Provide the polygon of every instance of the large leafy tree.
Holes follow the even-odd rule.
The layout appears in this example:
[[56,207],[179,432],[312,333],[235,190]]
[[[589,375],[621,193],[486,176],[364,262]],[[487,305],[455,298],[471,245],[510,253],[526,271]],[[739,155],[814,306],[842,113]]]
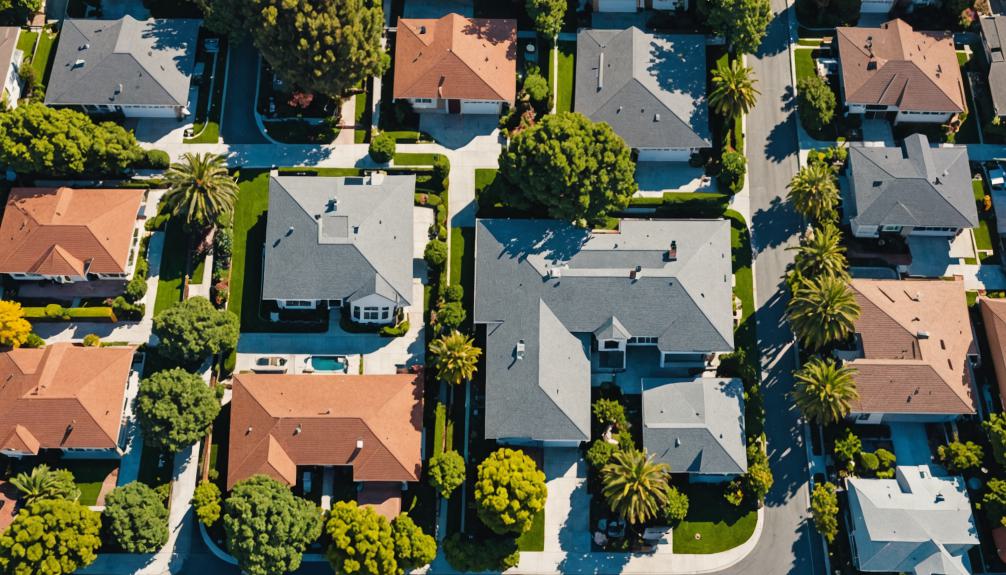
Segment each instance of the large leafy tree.
[[801,215],[816,222],[828,222],[836,219],[836,211],[839,201],[839,193],[834,173],[830,167],[823,163],[812,163],[800,169],[788,185],[788,199]]
[[80,495],[80,491],[76,486],[74,476],[70,471],[63,469],[51,470],[47,464],[39,464],[29,472],[22,472],[10,478],[10,482],[21,494],[21,498],[26,506],[38,500],[58,498],[76,501]]
[[713,110],[727,118],[732,118],[749,113],[754,106],[760,93],[755,87],[756,81],[752,68],[745,66],[739,58],[734,58],[728,63],[721,61],[712,73],[713,90],[709,93],[709,103]]
[[398,573],[391,527],[387,520],[369,507],[359,506],[356,501],[339,501],[334,504],[327,517],[324,530],[331,541],[326,554],[336,573],[367,575],[381,575]]
[[74,501],[63,499],[43,499],[34,502],[19,511],[12,524],[0,536],[0,571],[6,575],[59,575],[70,574],[94,561],[101,543],[100,536],[101,523],[100,514]]
[[653,461],[655,456],[646,452],[633,449],[615,452],[611,460],[601,470],[602,492],[611,510],[631,524],[641,524],[651,519],[659,517],[668,503],[669,489],[669,465]]
[[150,445],[178,452],[199,440],[215,419],[221,408],[218,395],[201,377],[179,368],[157,372],[141,382],[136,400],[136,415],[143,428],[145,442]]
[[814,523],[819,532],[824,536],[829,543],[833,542],[838,532],[838,514],[839,510],[835,484],[828,482],[822,482],[815,485],[811,495],[811,507]]
[[567,0],[526,0],[525,5],[528,14],[534,23],[535,30],[543,36],[550,38],[557,36],[562,26],[567,6]]
[[21,25],[27,20],[30,15],[38,11],[42,4],[42,0],[0,0],[0,22]]
[[276,575],[294,571],[300,566],[303,553],[307,546],[320,536],[322,529],[321,511],[311,502],[293,495],[289,487],[265,475],[255,475],[236,484],[224,504],[223,524],[227,538],[227,551],[236,558],[241,569],[249,575]]
[[450,497],[451,493],[464,482],[466,474],[464,458],[456,451],[452,450],[443,452],[432,457],[429,461],[427,467],[427,472],[430,484],[445,498]]
[[10,301],[0,300],[0,346],[5,347],[19,347],[27,342],[32,326],[24,317],[24,312],[20,303],[15,301]]
[[803,344],[813,349],[818,349],[829,344],[841,341],[848,337],[853,331],[860,312],[860,306],[843,278],[832,276],[820,276],[812,279],[801,278],[788,305],[787,316],[789,323],[795,334]]
[[837,226],[830,222],[826,222],[822,226],[814,228],[801,242],[796,249],[795,266],[800,274],[806,277],[814,277],[820,275],[846,276],[847,262],[845,255],[845,247],[841,245],[842,236]]
[[981,446],[971,441],[964,442],[954,441],[946,445],[942,445],[938,447],[938,454],[939,458],[950,471],[957,473],[965,471],[977,467],[981,464],[984,457],[984,451]]
[[547,492],[545,477],[533,460],[521,451],[508,448],[500,448],[490,454],[478,467],[475,488],[476,508],[480,519],[492,530],[497,533],[522,533],[530,528],[535,515],[544,508]]
[[238,187],[234,179],[228,172],[225,156],[207,153],[203,154],[184,153],[181,162],[172,164],[165,173],[165,178],[170,186],[163,200],[166,209],[175,217],[182,219],[189,229],[206,229],[222,217],[232,215],[238,192]]
[[753,54],[757,51],[765,35],[772,16],[771,6],[769,0],[708,0],[705,4],[708,24],[716,34],[724,36],[731,51],[735,53],[742,53]]
[[431,536],[425,533],[412,519],[408,514],[403,513],[390,522],[396,560],[400,571],[408,571],[431,563],[436,555],[437,549],[436,540]]
[[135,481],[113,489],[106,497],[106,504],[103,516],[107,521],[108,530],[114,541],[120,548],[129,553],[152,553],[164,546],[168,538],[168,511],[161,495],[146,484]]
[[982,499],[981,507],[990,521],[999,526],[1006,526],[1006,480],[996,479],[991,479],[987,484],[987,489]]
[[814,357],[795,372],[795,382],[792,394],[793,399],[804,415],[812,422],[825,425],[840,421],[850,413],[851,402],[858,398],[854,377],[855,371],[852,367],[838,365],[834,360]]
[[224,310],[217,310],[205,297],[193,297],[174,306],[156,316],[153,321],[153,331],[160,341],[158,349],[161,355],[186,365],[197,365],[208,356],[235,349],[239,335],[239,319],[233,314]]
[[203,480],[195,489],[191,503],[200,522],[207,526],[211,526],[219,519],[221,512],[221,492],[217,485],[209,481]]
[[51,108],[38,103],[28,103],[0,115],[0,164],[7,164],[19,173],[52,176],[66,176],[87,173],[114,175],[119,174],[145,158],[145,153],[138,145],[132,133],[111,122],[95,123],[86,115],[68,108]]
[[818,132],[833,121],[836,105],[836,98],[834,92],[825,80],[816,74],[800,79],[798,83],[798,111],[801,122],[807,129]]
[[440,379],[454,385],[459,385],[464,382],[471,380],[477,370],[477,366],[482,350],[474,345],[472,339],[456,330],[450,333],[442,335],[430,343],[429,350],[433,357],[433,366]]
[[988,435],[994,458],[1001,465],[1006,466],[1006,415],[998,413],[991,413],[988,420],[984,421],[982,425]]
[[500,157],[500,172],[514,187],[502,200],[519,209],[526,210],[544,209],[550,217],[588,226],[602,224],[611,213],[623,209],[637,189],[629,148],[608,124],[593,122],[581,114],[565,112],[545,116],[542,121],[514,136]]

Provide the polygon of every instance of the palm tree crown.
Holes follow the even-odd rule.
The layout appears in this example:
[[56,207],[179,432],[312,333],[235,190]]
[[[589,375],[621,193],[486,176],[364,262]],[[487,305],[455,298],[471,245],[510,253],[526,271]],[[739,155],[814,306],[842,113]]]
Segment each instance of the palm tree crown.
[[852,402],[858,398],[854,377],[856,371],[850,367],[838,365],[833,359],[822,360],[818,357],[814,357],[795,373],[795,385],[791,395],[803,414],[814,423],[827,424],[839,421],[849,414]]
[[819,349],[824,346],[847,338],[853,331],[860,312],[860,307],[843,277],[823,275],[813,279],[801,278],[788,305],[787,315],[791,328],[802,343],[813,349]]
[[669,488],[669,466],[663,463],[653,462],[655,455],[648,455],[646,451],[631,450],[616,451],[610,462],[601,469],[601,475],[603,487],[602,492],[612,510],[622,518],[633,524],[640,524],[657,516],[667,503]]
[[45,463],[34,467],[30,473],[22,472],[10,479],[10,483],[22,493],[24,504],[28,505],[37,500],[56,498],[62,498],[76,500],[80,494],[73,483],[73,479],[69,472],[61,470],[51,470]]
[[728,118],[732,118],[747,113],[754,107],[757,97],[760,93],[754,86],[756,82],[753,76],[753,68],[745,67],[739,58],[731,60],[729,66],[722,62],[712,74],[713,89],[709,95],[709,104],[718,113]]
[[846,276],[847,261],[844,254],[845,249],[841,244],[841,232],[833,223],[827,222],[823,225],[813,229],[798,247],[794,248],[797,252],[795,260],[796,267],[802,275],[810,277],[821,275]]
[[474,376],[482,350],[474,346],[472,339],[455,330],[450,333],[441,336],[430,343],[430,351],[434,358],[433,365],[441,379],[453,385],[457,385],[469,380]]
[[172,164],[164,175],[170,186],[165,197],[165,206],[174,216],[183,218],[188,227],[207,228],[215,222],[219,216],[233,213],[239,187],[227,171],[224,155],[185,153],[182,157],[183,162]]
[[836,216],[835,211],[839,201],[839,191],[835,181],[834,173],[830,167],[822,163],[814,163],[801,168],[788,185],[789,190],[788,198],[798,212],[805,217],[818,222],[832,221]]

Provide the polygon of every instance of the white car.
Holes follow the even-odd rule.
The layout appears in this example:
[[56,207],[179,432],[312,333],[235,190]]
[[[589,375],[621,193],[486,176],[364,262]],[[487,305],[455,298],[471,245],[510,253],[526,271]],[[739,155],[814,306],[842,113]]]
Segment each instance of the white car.
[[1006,171],[1002,167],[997,165],[997,167],[988,170],[989,180],[990,186],[994,189],[1000,190],[1006,187]]

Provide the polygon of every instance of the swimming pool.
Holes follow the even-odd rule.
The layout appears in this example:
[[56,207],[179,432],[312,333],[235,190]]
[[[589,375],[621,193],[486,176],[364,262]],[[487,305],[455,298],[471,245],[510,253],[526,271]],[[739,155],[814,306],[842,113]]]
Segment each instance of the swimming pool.
[[348,369],[348,359],[344,356],[311,356],[310,361],[311,366],[315,371],[334,372],[346,372]]

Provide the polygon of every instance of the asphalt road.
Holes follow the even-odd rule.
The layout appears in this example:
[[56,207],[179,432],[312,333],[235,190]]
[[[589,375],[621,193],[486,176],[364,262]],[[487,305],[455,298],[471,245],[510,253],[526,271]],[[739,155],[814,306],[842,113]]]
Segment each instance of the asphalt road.
[[265,144],[270,143],[261,133],[257,126],[254,114],[256,103],[256,86],[258,79],[258,68],[259,52],[247,38],[241,43],[232,45],[228,54],[229,68],[228,66],[226,93],[224,95],[225,105],[220,130],[223,141],[228,144]]

